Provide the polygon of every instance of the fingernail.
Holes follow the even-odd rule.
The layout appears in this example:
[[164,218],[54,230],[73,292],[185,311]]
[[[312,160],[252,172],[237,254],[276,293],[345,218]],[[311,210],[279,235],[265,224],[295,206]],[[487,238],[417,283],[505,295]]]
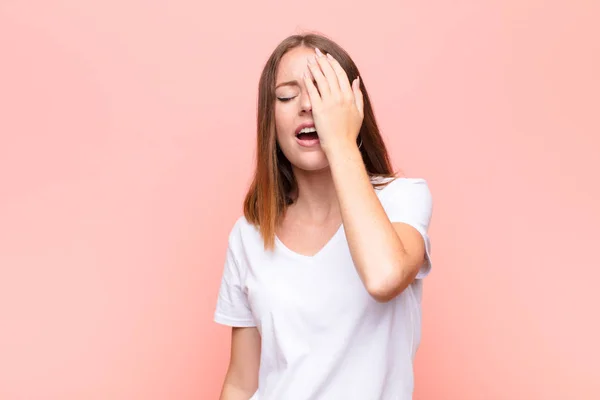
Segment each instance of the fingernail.
[[319,50],[321,49],[317,48],[315,50],[319,57],[322,57],[323,55],[323,53]]

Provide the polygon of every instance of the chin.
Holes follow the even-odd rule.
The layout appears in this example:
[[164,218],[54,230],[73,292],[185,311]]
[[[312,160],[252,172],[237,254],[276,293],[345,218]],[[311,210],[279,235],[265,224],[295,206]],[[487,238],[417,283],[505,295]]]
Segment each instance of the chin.
[[295,153],[292,157],[288,157],[292,166],[298,169],[305,171],[319,171],[328,168],[329,164],[324,152],[320,151],[316,151],[309,153]]

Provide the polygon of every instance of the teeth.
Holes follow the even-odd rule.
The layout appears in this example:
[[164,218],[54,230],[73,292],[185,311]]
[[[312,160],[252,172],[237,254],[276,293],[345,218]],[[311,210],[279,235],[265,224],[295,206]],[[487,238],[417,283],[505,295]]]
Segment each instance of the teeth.
[[303,128],[299,133],[299,134],[302,133],[307,133],[316,132],[316,129],[314,127],[310,127],[308,128]]

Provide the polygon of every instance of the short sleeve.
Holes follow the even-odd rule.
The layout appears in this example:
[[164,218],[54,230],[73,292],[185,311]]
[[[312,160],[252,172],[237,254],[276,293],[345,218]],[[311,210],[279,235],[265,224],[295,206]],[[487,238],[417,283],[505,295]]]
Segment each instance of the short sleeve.
[[432,267],[431,254],[431,245],[428,231],[432,214],[432,196],[426,180],[422,179],[396,178],[381,190],[380,197],[382,204],[391,222],[400,222],[405,223],[415,228],[422,235],[425,245],[425,261],[417,275],[417,279],[421,279],[428,275]]
[[235,255],[235,227],[230,236],[217,300],[216,309],[214,315],[214,321],[220,324],[235,327],[249,327],[256,326],[249,305],[247,295],[243,288],[243,277],[245,274]]

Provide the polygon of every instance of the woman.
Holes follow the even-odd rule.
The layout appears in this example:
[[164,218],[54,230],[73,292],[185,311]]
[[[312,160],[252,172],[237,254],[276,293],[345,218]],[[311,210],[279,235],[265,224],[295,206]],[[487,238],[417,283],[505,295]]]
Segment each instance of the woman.
[[292,35],[277,47],[265,66],[259,85],[257,163],[254,179],[245,201],[244,214],[232,227],[215,315],[216,322],[233,327],[230,362],[220,399],[301,400],[316,399],[339,400],[411,399],[413,390],[413,359],[420,340],[422,280],[430,270],[428,229],[432,207],[430,191],[424,179],[395,178],[368,96],[355,64],[343,49],[322,35]]

